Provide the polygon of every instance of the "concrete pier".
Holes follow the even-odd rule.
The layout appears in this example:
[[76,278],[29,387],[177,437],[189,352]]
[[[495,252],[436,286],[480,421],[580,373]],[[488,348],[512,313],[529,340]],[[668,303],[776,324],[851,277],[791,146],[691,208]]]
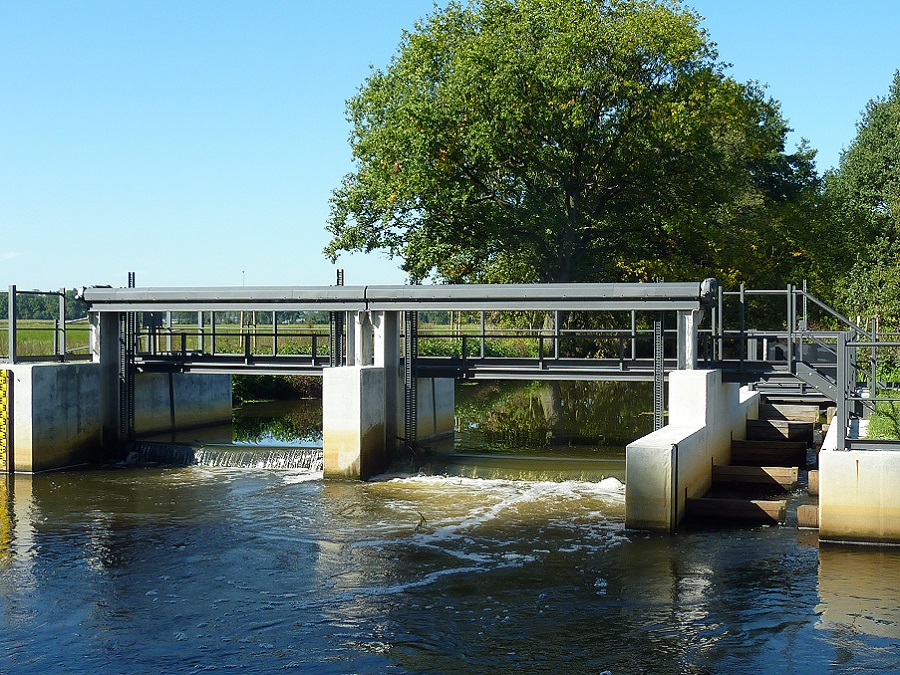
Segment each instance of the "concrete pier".
[[[348,366],[323,369],[323,448],[325,477],[366,479],[385,470],[394,457],[404,435],[405,403],[399,344],[399,312],[360,311],[355,313],[352,322],[348,322]],[[417,437],[406,441],[420,441],[451,433],[454,427],[454,381],[447,379],[417,378]]]

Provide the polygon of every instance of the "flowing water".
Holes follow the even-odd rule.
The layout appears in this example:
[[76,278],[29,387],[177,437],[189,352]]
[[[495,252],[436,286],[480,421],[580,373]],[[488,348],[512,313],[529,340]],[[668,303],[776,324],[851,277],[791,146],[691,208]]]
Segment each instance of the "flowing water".
[[[197,465],[177,467],[142,465],[0,479],[0,672],[193,673],[198,671],[352,673],[397,672],[743,673],[896,672],[900,667],[900,550],[817,546],[815,536],[790,526],[691,530],[669,537],[624,530],[624,493],[617,467],[622,455],[619,432],[641,434],[642,411],[603,410],[574,432],[569,424],[583,412],[558,392],[519,386],[477,387],[459,395],[460,438],[456,450],[427,455],[423,474],[395,474],[367,483],[322,480],[315,467],[283,469]],[[627,388],[596,385],[597,405],[628,399]],[[566,462],[579,462],[577,481],[557,473]],[[255,440],[273,448],[278,434],[259,434]],[[308,414],[296,413],[292,424],[303,430]],[[240,443],[245,428],[239,419],[233,433]],[[520,434],[503,436],[507,422]]]

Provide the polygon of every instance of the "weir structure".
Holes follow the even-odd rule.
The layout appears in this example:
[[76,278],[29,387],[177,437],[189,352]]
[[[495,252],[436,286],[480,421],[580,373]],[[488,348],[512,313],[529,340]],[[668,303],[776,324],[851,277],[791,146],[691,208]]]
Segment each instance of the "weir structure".
[[[382,472],[399,448],[453,430],[453,379],[637,379],[655,382],[656,421],[662,426],[664,381],[668,370],[697,367],[699,322],[705,308],[714,307],[717,289],[714,279],[701,282],[641,284],[449,285],[201,288],[87,288],[81,293],[95,318],[105,396],[102,405],[108,428],[116,433],[108,443],[124,444],[133,436],[135,374],[156,372],[205,373],[307,374],[323,376],[323,443],[326,475],[363,478]],[[537,355],[529,358],[491,357],[483,324],[486,312],[544,312],[554,316],[552,329],[539,331]],[[463,337],[459,357],[425,357],[418,355],[418,317],[421,312],[481,312],[482,332]],[[217,351],[216,313],[271,314],[271,334],[264,336],[265,350],[255,349],[249,332],[242,336],[242,350]],[[309,334],[308,353],[279,349],[278,314],[327,311],[330,317],[330,335]],[[562,316],[574,312],[624,312],[631,318],[627,332],[563,329]],[[613,356],[566,356],[564,342],[585,337],[615,339],[620,347]],[[160,347],[154,317],[177,312],[194,314],[198,321],[190,330],[165,334],[165,346]],[[663,325],[666,313],[675,315],[675,349],[666,357]],[[327,358],[319,354],[321,344],[330,345]],[[649,327],[639,329],[639,316]]]
[[[709,488],[713,466],[727,464],[731,450],[759,409],[759,394],[835,404],[836,414],[820,455],[818,523],[822,540],[900,543],[900,447],[888,441],[861,441],[851,433],[856,420],[881,399],[877,352],[900,348],[900,341],[856,325],[801,288],[723,291],[713,280],[686,283],[185,288],[136,288],[131,275],[128,288],[91,287],[81,291],[91,313],[93,364],[59,364],[68,374],[49,375],[50,364],[17,364],[14,337],[0,383],[0,456],[10,470],[28,452],[26,435],[51,437],[76,444],[102,444],[111,452],[122,452],[134,437],[136,410],[146,412],[145,399],[152,399],[151,414],[176,422],[175,399],[194,401],[197,422],[211,406],[228,415],[231,387],[211,394],[197,384],[211,374],[304,374],[324,377],[324,455],[326,476],[365,478],[381,471],[399,451],[453,428],[453,381],[458,379],[641,380],[654,382],[654,433],[629,445],[626,460],[626,526],[671,532],[682,522],[686,504]],[[501,312],[540,312],[545,322],[528,332],[529,353],[512,356],[496,344],[523,336],[488,327],[485,318]],[[420,319],[436,312],[464,312],[481,317],[475,328],[421,331]],[[587,311],[620,316],[617,328],[579,328],[567,318]],[[287,327],[284,315],[297,312],[316,313],[328,329]],[[423,353],[419,337],[452,342],[444,357]],[[765,303],[774,330],[762,330],[750,314]],[[32,461],[25,470],[63,467],[66,459],[52,457],[45,462]],[[98,432],[68,410],[103,420]],[[241,315],[239,331],[224,326],[223,314]],[[66,409],[65,419],[46,419],[43,409]],[[664,382],[669,381],[668,425],[664,413]],[[55,346],[52,361],[65,360]]]

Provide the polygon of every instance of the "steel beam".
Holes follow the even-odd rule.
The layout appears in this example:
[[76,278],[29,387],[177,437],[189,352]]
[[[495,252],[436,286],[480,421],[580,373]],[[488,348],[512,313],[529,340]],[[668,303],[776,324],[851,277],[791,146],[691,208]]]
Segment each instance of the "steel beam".
[[683,311],[703,308],[715,300],[708,288],[715,288],[714,280],[704,282],[637,284],[539,284],[360,286],[165,288],[111,288],[95,287],[82,289],[81,297],[97,312],[201,311],[403,311],[407,310],[424,311],[443,310],[530,311]]

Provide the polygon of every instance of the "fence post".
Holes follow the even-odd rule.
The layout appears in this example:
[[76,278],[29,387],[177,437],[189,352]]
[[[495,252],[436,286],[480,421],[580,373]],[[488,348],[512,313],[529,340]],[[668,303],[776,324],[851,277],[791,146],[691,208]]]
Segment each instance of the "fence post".
[[842,451],[846,449],[846,436],[848,420],[848,367],[847,334],[842,332],[837,335],[837,384],[838,392],[836,404],[837,408],[834,423],[838,424],[836,449]]
[[16,341],[17,343],[16,328],[17,304],[16,297],[16,286],[10,284],[8,294],[8,356],[10,365],[16,363]]
[[740,338],[738,348],[739,353],[740,369],[742,372],[745,358],[745,335],[746,331],[745,318],[746,307],[745,300],[745,285],[742,281],[740,285],[739,304],[739,318]]
[[66,319],[66,288],[61,288],[59,292],[59,324],[60,328],[59,339],[59,354],[61,362],[66,360],[67,346],[66,332],[67,328]]
[[786,351],[788,372],[793,373],[794,321],[795,317],[794,310],[794,299],[792,285],[788,284],[786,288],[787,312],[787,323]]

